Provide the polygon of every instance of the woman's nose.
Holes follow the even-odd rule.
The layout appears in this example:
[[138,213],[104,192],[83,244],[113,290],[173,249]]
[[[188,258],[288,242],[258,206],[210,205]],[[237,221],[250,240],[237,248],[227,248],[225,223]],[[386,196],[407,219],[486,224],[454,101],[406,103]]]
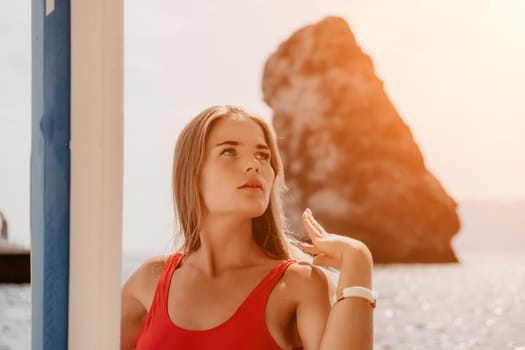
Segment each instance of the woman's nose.
[[250,157],[245,167],[245,171],[247,172],[252,171],[259,172],[260,170],[260,162],[254,157]]

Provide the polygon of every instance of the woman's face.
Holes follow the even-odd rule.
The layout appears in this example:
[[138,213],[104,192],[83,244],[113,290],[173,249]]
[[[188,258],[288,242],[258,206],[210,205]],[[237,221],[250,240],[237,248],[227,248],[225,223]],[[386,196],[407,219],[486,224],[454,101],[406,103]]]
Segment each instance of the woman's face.
[[243,117],[230,118],[226,117],[216,121],[207,137],[205,152],[205,160],[199,177],[200,193],[203,201],[205,213],[216,214],[234,214],[253,218],[262,215],[265,211],[268,205],[275,175],[271,163],[271,151],[267,144],[261,127],[253,120]]

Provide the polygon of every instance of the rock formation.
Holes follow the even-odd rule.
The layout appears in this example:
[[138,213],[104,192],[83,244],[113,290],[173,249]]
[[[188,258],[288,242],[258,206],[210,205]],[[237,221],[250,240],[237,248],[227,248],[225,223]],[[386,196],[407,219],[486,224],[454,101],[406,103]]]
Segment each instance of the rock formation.
[[375,74],[372,60],[359,47],[347,23],[339,17],[328,17],[320,22],[301,29],[280,45],[267,61],[264,71],[263,84],[264,99],[273,110],[273,121],[285,167],[286,180],[290,191],[285,196],[285,208],[293,231],[304,234],[299,220],[303,209],[309,207],[327,231],[346,234],[363,241],[369,246],[376,262],[448,262],[457,261],[451,246],[451,239],[460,227],[456,202],[450,197],[437,179],[426,169],[423,157],[408,127],[402,120],[384,90],[382,82]]

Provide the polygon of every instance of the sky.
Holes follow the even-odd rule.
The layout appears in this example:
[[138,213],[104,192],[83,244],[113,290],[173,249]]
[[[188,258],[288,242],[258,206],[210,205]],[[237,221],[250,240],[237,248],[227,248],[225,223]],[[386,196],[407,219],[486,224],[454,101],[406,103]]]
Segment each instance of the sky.
[[[303,26],[314,23],[329,15],[341,16],[347,20],[360,46],[373,60],[377,76],[383,81],[387,93],[403,119],[409,126],[425,158],[427,167],[442,183],[451,196],[460,202],[473,199],[515,201],[525,198],[525,102],[525,0],[476,0],[427,2],[416,0],[359,0],[353,1],[317,0],[242,0],[174,2],[125,0],[125,95],[124,241],[124,251],[169,250],[174,223],[171,197],[171,166],[174,144],[178,134],[187,121],[206,107],[215,104],[241,104],[270,122],[271,110],[262,100],[261,82],[263,65],[279,44]],[[0,189],[0,207],[9,219],[12,241],[29,245],[29,191],[31,50],[30,34],[30,1],[8,1],[0,13]]]

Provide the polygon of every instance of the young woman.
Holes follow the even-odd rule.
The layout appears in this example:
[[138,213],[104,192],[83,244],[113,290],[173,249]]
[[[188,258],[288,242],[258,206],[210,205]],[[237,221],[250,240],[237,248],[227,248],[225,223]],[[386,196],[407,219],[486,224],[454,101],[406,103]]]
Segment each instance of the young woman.
[[[204,111],[192,120],[182,132],[176,144],[173,169],[173,193],[177,217],[184,242],[174,255],[153,257],[136,270],[122,287],[121,350],[204,349],[237,349],[264,350],[283,349],[328,350],[373,348],[373,309],[375,301],[371,288],[373,263],[371,253],[363,243],[352,238],[328,233],[317,223],[309,209],[304,212],[302,222],[313,244],[300,243],[301,250],[314,256],[313,265],[300,260],[301,252],[286,233],[280,197],[284,187],[283,170],[273,132],[265,122],[240,108],[231,106],[214,106]],[[322,270],[314,265],[335,267],[340,270],[337,286],[333,288]],[[333,302],[333,289],[337,291],[339,301]]]

